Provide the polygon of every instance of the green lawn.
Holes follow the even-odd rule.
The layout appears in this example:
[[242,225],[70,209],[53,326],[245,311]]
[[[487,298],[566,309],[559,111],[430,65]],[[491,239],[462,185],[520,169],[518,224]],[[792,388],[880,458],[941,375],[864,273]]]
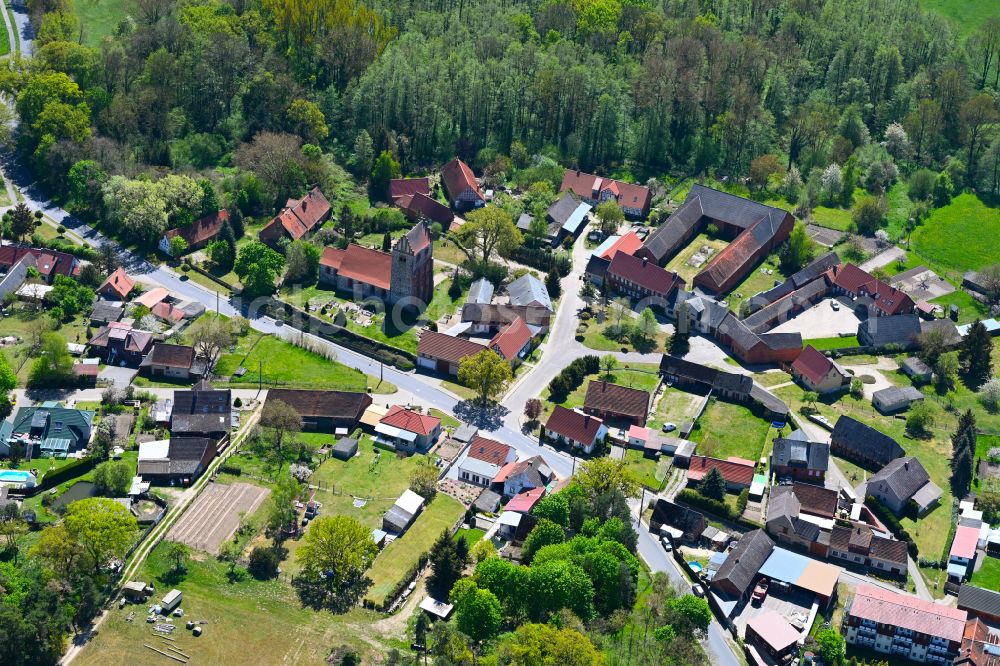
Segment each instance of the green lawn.
[[953,272],[949,277],[959,280],[964,271],[1000,262],[1000,244],[983,242],[983,238],[990,238],[1000,234],[1000,209],[989,207],[973,194],[965,193],[954,198],[948,206],[934,210],[923,224],[912,233],[912,241],[915,251],[930,262]]
[[445,238],[442,238],[433,242],[433,255],[435,259],[451,264],[460,265],[467,260],[467,256],[455,243]]
[[1000,589],[1000,558],[992,557],[987,556],[983,558],[981,568],[973,574],[970,582],[971,584],[985,589],[992,590]]
[[378,556],[368,573],[373,582],[366,598],[377,604],[382,604],[395,585],[411,568],[423,553],[427,551],[444,530],[451,528],[465,512],[464,506],[455,499],[439,492],[405,533],[386,547]]
[[[403,647],[403,635],[388,635],[377,624],[380,614],[355,608],[343,614],[309,610],[302,606],[290,585],[283,580],[257,581],[249,576],[230,584],[227,575],[228,566],[211,557],[188,561],[186,574],[179,581],[171,576],[172,563],[165,557],[165,548],[161,543],[153,552],[135,578],[155,584],[157,601],[174,586],[184,594],[183,607],[188,617],[206,622],[203,635],[195,639],[180,620],[170,643],[154,636],[144,620],[145,606],[114,607],[95,638],[77,657],[77,663],[96,666],[128,666],[141,663],[175,664],[144,647],[148,643],[163,651],[170,645],[191,656],[193,663],[232,663],[237,657],[241,664],[267,666],[283,663],[324,663],[333,645],[347,644],[357,650],[365,663],[376,654],[381,655],[393,647]],[[137,617],[129,623],[125,616],[134,612]]]
[[[395,453],[374,448],[371,438],[366,435],[360,439],[358,453],[346,462],[332,458],[323,462],[310,479],[310,483],[321,488],[316,497],[323,505],[322,515],[350,515],[372,528],[380,527],[382,516],[408,487],[411,474],[426,458],[420,455],[399,458]],[[354,507],[354,498],[363,498],[366,502],[363,507]]]
[[954,29],[962,36],[977,31],[987,18],[1000,14],[995,0],[920,0],[919,4],[926,10],[936,12],[949,19]]
[[644,456],[642,451],[630,449],[625,451],[625,460],[627,468],[636,475],[642,485],[654,491],[660,491],[664,486],[672,460],[669,456],[661,456],[660,460],[655,460]]
[[[250,335],[242,338],[236,352],[222,355],[216,369],[216,374],[223,378],[218,384],[234,386],[255,386],[262,375],[264,387],[287,387],[357,391],[364,391],[370,384],[377,393],[395,393],[395,386],[387,382],[379,383],[377,378],[369,378],[361,372],[303,349],[270,335],[261,337],[252,350],[248,350],[255,336]],[[246,374],[238,378],[231,377],[241,365],[246,368]]]
[[[690,284],[692,279],[720,252],[728,245],[727,241],[719,239],[711,239],[703,232],[694,238],[667,264],[666,269],[676,273]],[[707,245],[715,250],[700,267],[690,266],[688,262],[702,247]]]
[[853,221],[850,210],[839,208],[832,208],[824,206],[818,206],[813,209],[811,222],[819,226],[842,231],[848,231]]
[[485,531],[477,528],[464,529],[460,527],[452,537],[456,541],[464,536],[466,542],[470,547],[483,539],[486,533]]
[[[741,284],[731,290],[730,307],[738,311],[740,301],[747,300],[758,293],[768,290],[775,286],[775,282],[782,282],[787,276],[780,270],[780,264],[777,254],[771,254],[750,272]],[[770,274],[765,272],[771,270]]]
[[82,0],[71,5],[79,20],[83,31],[84,44],[88,46],[98,46],[104,37],[113,34],[119,23],[131,10],[133,4],[128,0]]
[[582,341],[583,345],[593,350],[606,352],[617,351],[640,351],[644,353],[661,352],[666,351],[666,346],[669,342],[669,336],[664,330],[658,329],[654,339],[641,343],[639,350],[630,339],[624,339],[620,341],[613,340],[605,336],[604,331],[614,322],[609,318],[602,324],[597,323],[596,319],[592,319],[587,322]]
[[746,406],[713,399],[691,433],[691,439],[699,443],[698,453],[722,459],[735,456],[756,462],[760,457],[770,430],[770,422],[753,414]]
[[803,348],[810,345],[820,351],[858,347],[860,344],[856,336],[849,336],[845,337],[835,336],[836,337],[825,338],[809,339],[803,341]]
[[[46,316],[44,312],[36,312],[19,304],[14,306],[14,312],[9,316],[0,316],[0,337],[17,336],[23,342],[11,346],[3,347],[1,353],[6,354],[8,360],[18,376],[19,385],[23,386],[27,379],[32,365],[31,360],[23,355],[24,345],[23,341],[32,326],[34,322]],[[70,343],[86,343],[88,326],[82,315],[70,322],[61,324],[57,332]]]
[[950,305],[957,305],[959,308],[958,324],[971,323],[978,319],[990,318],[990,311],[988,306],[972,297],[969,293],[961,289],[958,289],[950,294],[930,300],[930,303],[940,305],[944,310],[946,317],[949,313]]

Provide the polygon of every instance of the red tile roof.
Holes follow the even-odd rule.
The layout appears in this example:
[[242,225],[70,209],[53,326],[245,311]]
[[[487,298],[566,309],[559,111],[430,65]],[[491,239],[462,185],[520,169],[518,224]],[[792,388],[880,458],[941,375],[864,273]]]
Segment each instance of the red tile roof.
[[792,371],[801,374],[814,384],[820,383],[833,366],[833,362],[827,357],[816,349],[811,344],[805,348],[792,365]]
[[339,270],[346,252],[345,250],[333,247],[325,247],[320,258],[320,265],[330,267],[336,270]]
[[832,268],[832,283],[838,287],[853,295],[863,293],[871,297],[878,308],[889,315],[909,313],[914,309],[915,305],[912,299],[904,292],[876,278],[853,264],[848,263]]
[[514,496],[504,507],[504,511],[512,511],[520,513],[529,513],[533,508],[542,498],[546,492],[545,487],[539,487],[524,491]]
[[412,227],[397,243],[402,242],[404,247],[408,245],[411,252],[415,254],[429,247],[432,242],[429,229],[426,224],[419,222]]
[[867,584],[863,584],[858,586],[849,610],[849,617],[871,620],[876,623],[898,627],[956,642],[962,642],[965,626],[968,616],[967,612],[920,599],[916,597],[890,591]]
[[516,317],[512,322],[504,326],[489,343],[489,347],[500,354],[506,360],[511,360],[517,357],[518,353],[531,341],[531,332],[522,317]]
[[623,235],[600,256],[606,259],[613,259],[616,253],[621,252],[632,255],[642,246],[642,240],[634,231],[630,231]]
[[421,193],[410,195],[402,195],[394,200],[397,206],[412,218],[425,217],[431,221],[440,223],[447,229],[455,219],[454,212],[447,206],[429,196]]
[[620,206],[647,210],[652,197],[649,188],[612,179],[604,178],[591,174],[583,173],[577,170],[566,170],[560,192],[569,190],[581,197],[588,200],[599,200],[601,192],[607,190],[613,194]]
[[453,201],[460,195],[468,189],[472,189],[479,199],[486,200],[481,191],[472,171],[470,167],[457,157],[444,166],[441,171],[442,179],[449,197]]
[[417,194],[430,195],[430,189],[429,178],[409,178],[391,179],[389,185],[389,197],[392,200],[405,195],[413,195]]
[[677,274],[666,270],[654,263],[622,252],[617,252],[608,268],[607,274],[638,285],[642,288],[652,293],[667,298],[682,282]]
[[80,363],[73,365],[73,375],[79,377],[97,377],[100,371],[100,367],[97,363],[91,364],[85,364]]
[[157,317],[175,324],[185,318],[184,312],[168,303],[162,301],[150,307],[150,312]]
[[79,271],[79,261],[72,255],[60,251],[8,245],[2,245],[0,249],[0,267],[8,269],[27,255],[35,256],[37,268],[40,274],[47,277],[53,274],[57,274],[71,277]]
[[512,447],[498,441],[479,436],[476,436],[471,442],[467,456],[479,460],[489,463],[501,466],[505,465],[508,461],[513,451]]
[[688,472],[688,480],[699,481],[713,468],[717,468],[727,482],[749,486],[753,480],[754,470],[754,465],[734,460],[722,460],[700,455],[692,455],[690,461]]
[[455,363],[460,363],[465,357],[474,355],[486,349],[483,345],[459,337],[433,331],[425,331],[420,336],[418,343],[417,352],[419,356]]
[[284,210],[274,218],[261,230],[259,237],[263,239],[277,239],[282,235],[282,231],[294,240],[298,240],[308,233],[329,216],[331,208],[329,203],[318,187],[314,187],[301,199],[289,199]]
[[554,432],[571,440],[587,445],[592,444],[595,440],[604,422],[599,418],[585,414],[556,405],[545,426],[546,430]]
[[228,210],[223,209],[203,217],[188,225],[166,231],[165,237],[169,240],[178,235],[185,240],[190,248],[202,247],[207,242],[216,238],[224,225],[230,219]]
[[338,270],[338,275],[386,290],[390,289],[391,263],[391,255],[377,250],[367,248],[351,243],[346,250]]
[[106,294],[111,293],[115,295],[121,300],[125,299],[135,286],[135,281],[129,277],[123,268],[117,268],[102,284],[98,290],[99,293]]
[[418,434],[419,435],[429,435],[436,428],[440,426],[441,421],[439,418],[422,414],[418,412],[406,409],[398,405],[394,405],[390,409],[386,416],[381,419],[380,423]]

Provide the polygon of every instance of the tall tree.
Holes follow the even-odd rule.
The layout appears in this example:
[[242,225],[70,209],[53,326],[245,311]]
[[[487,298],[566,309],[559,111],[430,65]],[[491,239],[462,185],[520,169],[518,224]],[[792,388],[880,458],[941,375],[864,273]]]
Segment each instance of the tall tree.
[[484,265],[499,257],[509,257],[511,252],[523,243],[523,237],[508,214],[503,209],[496,206],[489,206],[469,213],[466,222],[453,233],[458,245],[469,258]]
[[229,347],[232,343],[232,326],[230,322],[220,317],[207,316],[199,318],[188,330],[188,335],[197,356],[204,363],[206,376],[210,377],[223,350]]
[[302,418],[294,408],[282,400],[267,400],[260,416],[260,423],[271,435],[271,439],[277,453],[280,457],[286,438],[294,436],[302,430]]
[[374,198],[383,199],[387,198],[390,180],[401,177],[400,165],[389,151],[383,151],[375,161],[371,176],[371,186]]
[[264,295],[272,293],[275,287],[275,283],[285,263],[284,257],[259,241],[252,241],[241,248],[234,266],[234,271],[241,280],[245,290],[250,295]]
[[977,387],[987,380],[992,374],[992,360],[991,356],[993,345],[992,339],[982,322],[977,320],[971,327],[959,351],[959,361],[966,375],[969,382],[973,387]]
[[706,497],[720,501],[724,499],[726,490],[726,483],[721,473],[717,467],[713,467],[703,478],[698,487],[699,493]]
[[432,597],[439,600],[444,600],[448,599],[454,585],[461,577],[466,561],[457,550],[456,543],[446,529],[435,542],[430,551],[430,560],[431,572],[427,580],[427,588]]
[[493,349],[486,349],[476,354],[463,358],[459,366],[458,379],[462,384],[475,390],[478,394],[480,402],[484,404],[501,395],[513,378],[510,363],[501,358]]
[[124,556],[136,536],[137,524],[135,517],[121,504],[112,499],[100,498],[90,498],[74,502],[69,505],[64,519],[67,530],[79,543],[95,571],[100,571],[112,558]]

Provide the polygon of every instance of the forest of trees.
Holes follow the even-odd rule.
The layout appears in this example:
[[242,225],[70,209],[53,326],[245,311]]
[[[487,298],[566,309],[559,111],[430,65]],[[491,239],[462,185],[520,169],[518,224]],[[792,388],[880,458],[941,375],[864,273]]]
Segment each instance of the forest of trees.
[[[34,60],[13,63],[0,81],[0,88],[17,96],[21,149],[56,193],[75,207],[98,216],[141,193],[154,194],[152,180],[167,170],[210,175],[228,203],[262,216],[310,183],[328,181],[331,158],[367,178],[376,156],[388,149],[406,173],[433,167],[457,154],[490,173],[528,167],[539,154],[560,164],[642,180],[667,173],[747,176],[756,157],[774,155],[770,165],[795,166],[803,181],[818,190],[828,167],[844,168],[855,150],[868,150],[868,164],[888,161],[947,171],[950,188],[972,187],[995,194],[1000,186],[1000,144],[989,131],[999,117],[995,96],[1000,76],[1000,17],[960,40],[943,17],[922,11],[914,0],[759,1],[750,3],[632,0],[376,0],[368,6],[354,0],[141,0],[98,49],[79,44],[83,32],[68,0],[33,0],[29,3],[39,29]],[[179,211],[169,198],[149,214],[173,220]],[[103,187],[116,174],[129,180]]]

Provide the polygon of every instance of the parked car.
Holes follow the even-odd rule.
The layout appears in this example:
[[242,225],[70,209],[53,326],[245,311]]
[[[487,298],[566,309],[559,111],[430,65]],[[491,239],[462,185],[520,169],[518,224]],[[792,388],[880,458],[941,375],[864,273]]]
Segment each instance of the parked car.
[[831,307],[834,311],[838,311],[840,309],[840,305],[838,301],[834,300],[831,300]]
[[703,597],[705,593],[704,587],[699,584],[692,584],[691,590],[694,595],[699,597]]
[[661,540],[663,547],[666,552],[672,552],[673,547],[669,536],[662,536]]
[[668,422],[663,424],[662,428],[663,432],[671,432],[677,429],[677,425],[671,422]]
[[768,581],[766,578],[762,578],[755,587],[752,596],[752,605],[760,605],[766,596],[768,588]]

